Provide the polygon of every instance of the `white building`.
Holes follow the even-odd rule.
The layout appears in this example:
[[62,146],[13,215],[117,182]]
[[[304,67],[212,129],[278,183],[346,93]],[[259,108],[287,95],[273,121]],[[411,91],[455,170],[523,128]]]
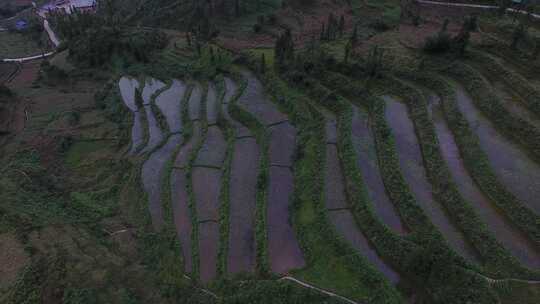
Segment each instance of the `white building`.
[[40,15],[46,14],[50,11],[62,11],[70,15],[74,10],[83,11],[93,11],[96,9],[97,1],[95,0],[55,0],[43,6],[40,10]]

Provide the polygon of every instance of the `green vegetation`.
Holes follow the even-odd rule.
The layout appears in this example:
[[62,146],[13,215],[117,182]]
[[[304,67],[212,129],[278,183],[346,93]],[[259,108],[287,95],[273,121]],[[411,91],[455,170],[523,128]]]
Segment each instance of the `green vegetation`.
[[442,103],[448,124],[454,135],[467,169],[484,192],[497,207],[504,211],[504,214],[510,218],[514,224],[527,234],[535,243],[540,239],[540,233],[538,225],[538,217],[504,187],[498,180],[485,153],[480,146],[478,138],[471,129],[467,121],[458,108],[454,91],[450,84],[442,78],[432,74],[425,75],[419,74],[417,81],[421,81],[425,85],[436,91],[442,99]]
[[[229,105],[229,112],[231,117],[250,129],[255,136],[261,152],[257,181],[256,210],[256,221],[255,234],[257,253],[257,258],[256,265],[258,275],[265,276],[269,275],[268,247],[266,214],[267,206],[269,163],[269,141],[267,132],[263,124],[249,113],[236,104],[237,98],[234,98]],[[239,72],[234,71],[233,77],[240,85],[238,92],[243,92],[247,85],[247,80],[242,78]]]
[[496,96],[489,84],[477,71],[462,63],[455,63],[442,71],[448,73],[454,77],[461,80],[472,97],[478,107],[494,124],[499,131],[510,139],[516,141],[520,144],[538,161],[540,161],[540,131],[526,121],[521,118],[517,117],[504,108],[498,96]]
[[[206,106],[207,88],[206,86],[200,100],[201,106],[201,110],[200,117],[202,118],[201,129],[201,136],[198,142],[195,142],[192,150],[189,156],[189,161],[185,170],[187,181],[188,179],[187,191],[189,199],[188,205],[190,212],[192,224],[192,236],[191,243],[193,271],[192,275],[194,280],[198,280],[199,276],[200,263],[199,238],[199,222],[197,214],[196,201],[192,176],[194,163],[201,148],[206,138],[208,127],[206,121]],[[185,121],[192,126],[193,122],[190,117]]]
[[[324,202],[324,182],[323,175],[325,168],[325,148],[324,119],[309,99],[287,86],[284,81],[272,74],[266,74],[263,79],[268,91],[283,111],[287,113],[299,131],[299,142],[295,170],[294,226],[309,266],[304,269],[296,271],[296,275],[310,283],[332,289],[357,300],[366,299],[371,302],[401,303],[402,299],[400,295],[390,284],[364,257],[359,254],[341,237],[337,233],[330,223]],[[356,269],[363,269],[363,273],[358,273]]]
[[397,79],[393,79],[393,85],[392,90],[404,99],[408,106],[411,118],[415,126],[424,159],[424,163],[428,177],[433,187],[434,196],[445,208],[461,230],[483,259],[485,271],[495,277],[536,277],[538,276],[521,266],[517,260],[500,244],[488,230],[486,226],[478,216],[469,202],[464,199],[459,192],[440,150],[437,136],[434,125],[429,116],[426,99],[417,89]]
[[0,33],[0,41],[2,41],[2,44],[0,44],[0,59],[7,58],[15,58],[31,56],[39,55],[47,52],[47,48],[42,46],[36,41],[31,39],[29,36],[22,33],[5,31]]
[[[227,268],[230,225],[230,180],[232,159],[235,151],[235,147],[234,143],[236,139],[236,135],[234,129],[231,125],[225,118],[222,112],[223,108],[222,104],[225,97],[225,85],[223,75],[220,75],[216,80],[217,84],[218,98],[218,125],[223,131],[224,129],[227,142],[227,152],[225,160],[222,180],[222,186],[220,196],[220,218],[219,222],[220,226],[220,245],[218,255],[218,266],[217,264],[218,275],[222,277],[226,275]],[[230,102],[232,103],[238,99],[243,93],[243,89],[237,91]]]
[[538,116],[540,116],[540,99],[538,89],[531,85],[527,80],[527,79],[511,69],[504,66],[500,59],[498,59],[493,56],[477,51],[471,53],[475,62],[480,62],[487,71],[493,75],[497,75],[497,77],[501,77],[509,87],[513,87],[523,98],[526,107]]

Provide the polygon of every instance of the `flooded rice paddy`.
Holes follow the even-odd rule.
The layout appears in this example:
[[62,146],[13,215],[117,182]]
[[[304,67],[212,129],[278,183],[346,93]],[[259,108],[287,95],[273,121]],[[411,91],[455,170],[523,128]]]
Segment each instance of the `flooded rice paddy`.
[[401,220],[399,214],[387,194],[379,168],[375,142],[372,130],[369,124],[369,118],[367,113],[363,109],[353,106],[352,129],[352,141],[355,149],[358,162],[357,164],[362,174],[364,184],[365,183],[369,197],[376,213],[387,226],[395,232],[399,234],[406,234],[408,230]]
[[536,163],[514,143],[508,140],[497,131],[493,125],[475,106],[470,96],[462,86],[454,83],[458,107],[465,117],[474,133],[478,136],[480,144],[483,150],[487,155],[493,169],[502,183],[518,198],[528,207],[540,216],[540,204],[538,199],[540,196],[540,166]]
[[416,199],[417,202],[432,222],[439,230],[453,249],[464,257],[471,261],[475,261],[475,253],[471,246],[467,243],[463,235],[451,221],[440,203],[435,200],[432,193],[432,188],[427,178],[423,163],[422,153],[416,135],[414,126],[408,115],[408,111],[407,106],[393,97],[385,96],[386,106],[386,120],[394,133],[396,146],[400,165],[403,175]]
[[533,244],[516,228],[504,217],[481,191],[468,173],[461,158],[459,150],[452,134],[445,120],[441,104],[440,98],[434,94],[430,94],[428,98],[430,113],[436,129],[438,139],[442,154],[449,168],[453,178],[461,194],[474,208],[476,213],[501,244],[506,248],[520,261],[526,266],[533,268],[540,268],[540,254]]
[[337,145],[331,142],[334,136],[338,134],[335,120],[331,119],[327,119],[326,126],[326,136],[327,140],[326,149],[325,174],[324,183],[325,203],[330,221],[339,235],[372,264],[391,282],[395,284],[399,281],[399,275],[388,266],[378,255],[360,229],[354,218],[347,200],[345,185],[345,181],[339,158]]

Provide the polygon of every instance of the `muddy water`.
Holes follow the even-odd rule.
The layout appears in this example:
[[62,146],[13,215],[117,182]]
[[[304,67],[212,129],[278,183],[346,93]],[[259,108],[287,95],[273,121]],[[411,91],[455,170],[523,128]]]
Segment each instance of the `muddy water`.
[[220,202],[219,198],[221,189],[221,184],[222,174],[221,170],[217,169],[201,167],[194,167],[192,171],[193,191],[195,197],[197,214],[197,219],[200,221],[218,221],[219,217],[219,210]]
[[231,164],[230,181],[230,227],[228,257],[228,273],[249,272],[254,272],[256,258],[255,237],[255,219],[257,184],[257,180],[260,157],[260,149],[254,138],[245,138],[236,140],[234,147],[234,152]]
[[305,264],[302,253],[297,242],[295,232],[290,223],[289,218],[289,209],[294,188],[294,181],[291,167],[293,163],[293,155],[296,142],[296,131],[290,123],[287,122],[269,127],[270,137],[269,157],[270,163],[269,184],[268,207],[267,211],[268,215],[267,220],[270,263],[272,271],[278,273],[284,273],[291,269],[302,267]]
[[144,144],[144,129],[142,121],[142,114],[140,113],[135,101],[135,90],[139,88],[139,84],[137,80],[129,77],[122,77],[119,82],[119,86],[122,99],[127,107],[128,107],[133,114],[133,124],[131,134],[131,146],[129,154],[133,154],[136,153],[137,149]]
[[207,120],[208,125],[213,125],[217,123],[219,112],[219,105],[216,90],[214,83],[210,83],[209,85],[206,104]]
[[407,106],[390,97],[384,97],[387,103],[385,117],[394,134],[398,156],[402,173],[418,203],[432,222],[440,231],[453,249],[471,261],[475,260],[474,250],[467,244],[461,232],[453,225],[440,204],[434,200],[432,193],[432,188],[425,174],[422,155],[413,124],[408,115]]
[[175,226],[178,238],[181,245],[184,263],[184,269],[186,273],[191,273],[193,270],[192,253],[192,224],[189,206],[189,197],[187,191],[187,182],[186,173],[184,169],[173,169],[171,177],[171,200]]
[[144,164],[142,170],[142,179],[143,187],[148,196],[149,202],[149,206],[153,224],[157,229],[161,228],[163,221],[161,194],[161,182],[163,173],[166,163],[171,157],[178,145],[181,143],[182,139],[181,135],[174,135],[170,137],[165,145],[150,155]]
[[291,224],[289,210],[294,189],[294,178],[291,169],[282,167],[271,166],[269,170],[268,208],[267,213],[268,252],[271,271],[275,273],[286,273],[292,269],[300,268],[305,266],[304,258],[296,238],[296,234]]
[[[341,209],[349,207],[345,194],[345,190],[343,178],[343,174],[339,160],[337,146],[333,144],[328,144],[326,147],[326,159],[325,182],[325,200],[326,208],[330,210],[333,209]],[[355,227],[351,227],[351,229],[355,229]]]
[[141,95],[142,95],[143,103],[144,105],[148,105],[150,104],[152,95],[153,95],[159,90],[166,86],[165,85],[164,83],[158,80],[152,78],[148,78],[150,79],[147,79]]
[[119,81],[119,86],[121,95],[124,102],[127,107],[133,112],[138,111],[138,108],[135,102],[135,90],[139,88],[139,83],[136,79],[128,77],[122,77]]
[[226,156],[227,144],[222,131],[215,125],[208,128],[208,130],[204,144],[203,144],[195,161],[195,166],[206,166],[219,168],[222,166]]
[[531,112],[526,109],[524,105],[524,101],[503,83],[499,81],[495,81],[491,83],[493,88],[497,96],[499,96],[503,106],[511,113],[516,116],[526,121],[535,127],[540,130],[540,119]]
[[487,224],[488,228],[502,245],[506,248],[520,261],[526,266],[532,268],[540,268],[540,254],[521,232],[517,229],[501,214],[497,212],[496,208],[478,188],[466,170],[458,148],[451,132],[446,123],[440,101],[438,96],[431,94],[429,97],[429,108],[436,130],[442,154],[452,174],[454,181],[458,187],[461,194],[475,209],[480,218]]
[[394,284],[398,283],[400,279],[399,275],[385,263],[380,259],[375,250],[372,249],[364,235],[355,227],[356,223],[350,211],[346,210],[338,210],[334,211],[329,211],[329,216],[338,233],[344,237],[351,245],[354,248],[363,254],[368,260],[371,263],[381,272],[382,272],[389,281]]
[[190,156],[195,146],[201,139],[202,134],[201,125],[199,121],[194,121],[192,125],[193,132],[190,138],[186,144],[181,148],[177,155],[175,160],[174,167],[179,168],[184,168],[187,166],[190,159]]
[[[288,166],[292,165],[292,158],[295,148],[296,132],[293,126],[286,122],[287,116],[278,111],[277,107],[265,96],[262,85],[251,72],[243,71],[243,75],[248,82],[248,86],[238,101],[238,105],[242,107],[265,125],[269,126],[270,140],[269,156],[270,160],[267,208],[268,250],[271,271],[275,273],[285,273],[292,269],[304,267],[305,263],[301,250],[297,241],[295,232],[289,220],[289,210],[294,189],[294,179],[292,171]],[[226,85],[232,89],[231,82],[226,80]]]
[[200,84],[196,84],[192,91],[190,99],[188,103],[188,110],[189,116],[192,121],[195,120],[199,120],[201,117],[201,110],[202,96],[203,92],[201,87]]
[[144,108],[146,115],[148,126],[149,135],[148,142],[145,148],[140,152],[143,153],[149,152],[155,148],[163,141],[164,137],[163,133],[156,118],[151,106],[147,104]]
[[217,274],[217,263],[219,243],[219,226],[217,222],[205,222],[199,224],[199,241],[200,263],[200,279],[202,283],[207,283],[213,280]]
[[182,81],[174,80],[170,88],[160,94],[156,99],[156,105],[161,111],[165,117],[171,133],[177,133],[181,131],[182,124],[181,111],[181,102],[184,96],[186,90],[186,86]]
[[229,273],[249,272],[253,272],[256,264],[255,219],[257,184],[257,180],[260,157],[260,149],[255,139],[249,130],[241,124],[231,118],[228,112],[228,105],[237,92],[237,86],[231,79],[225,78],[225,89],[226,89],[222,111],[224,118],[234,127],[236,139],[234,145],[233,155],[231,163],[229,197],[230,198],[229,239],[227,263]]
[[362,255],[389,279],[393,283],[399,282],[399,275],[383,262],[377,254],[371,247],[368,241],[359,228],[350,210],[341,208],[347,208],[348,206],[344,184],[343,175],[339,162],[337,146],[333,144],[326,144],[326,159],[325,182],[324,190],[325,194],[325,203],[330,219],[338,233],[356,250]]
[[241,73],[248,83],[243,95],[238,99],[238,104],[252,114],[265,125],[271,125],[288,119],[283,113],[279,112],[276,106],[272,102],[264,93],[264,88],[258,79],[250,72],[245,71]]
[[248,128],[247,128],[237,121],[233,120],[229,113],[229,105],[232,100],[237,92],[238,88],[236,84],[229,78],[225,78],[225,90],[226,90],[224,99],[222,107],[222,113],[225,119],[229,121],[232,125],[235,130],[235,135],[238,139],[238,137],[244,137],[252,135]]
[[138,148],[142,146],[144,143],[144,129],[142,121],[142,116],[141,112],[137,111],[138,112],[133,112],[133,124],[131,134],[131,146],[129,154],[134,154],[137,152]]
[[375,212],[388,227],[398,234],[405,234],[409,232],[406,227],[402,222],[398,212],[389,198],[386,192],[381,174],[380,174],[375,143],[372,131],[369,125],[369,119],[367,113],[363,110],[357,107],[353,107],[352,128],[352,141],[355,149],[359,167],[370,199],[373,204]]
[[482,114],[478,110],[474,105],[472,99],[460,85],[454,84],[456,89],[456,97],[459,108],[469,123],[472,130],[476,133],[479,138],[480,144],[483,150],[488,156],[494,170],[500,180],[513,194],[538,215],[540,215],[540,202],[538,198],[540,197],[540,166],[530,159],[519,147],[502,136],[498,133],[491,122]]
[[285,122],[273,126],[269,128],[270,138],[269,154],[270,160],[270,165],[286,166],[291,167],[293,164],[293,156],[296,143],[296,130],[289,122]]

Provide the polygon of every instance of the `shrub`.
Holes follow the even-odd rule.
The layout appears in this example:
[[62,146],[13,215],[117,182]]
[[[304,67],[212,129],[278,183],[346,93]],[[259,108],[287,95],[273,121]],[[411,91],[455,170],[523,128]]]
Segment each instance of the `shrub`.
[[376,19],[369,24],[369,27],[377,31],[383,32],[388,30],[392,27],[382,19]]
[[437,35],[428,37],[425,42],[423,48],[425,52],[434,54],[443,53],[451,50],[452,44],[452,39],[450,35],[446,32],[439,32]]

